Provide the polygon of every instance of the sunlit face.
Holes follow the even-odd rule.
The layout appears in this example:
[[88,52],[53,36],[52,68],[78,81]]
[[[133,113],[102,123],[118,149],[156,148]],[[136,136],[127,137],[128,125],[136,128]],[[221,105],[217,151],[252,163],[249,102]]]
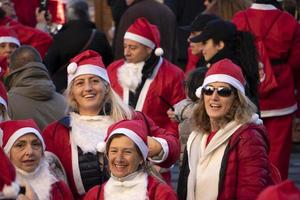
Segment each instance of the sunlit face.
[[138,152],[136,147],[134,143],[131,139],[126,136],[122,135],[113,138],[109,146],[108,153],[109,167],[111,172],[114,176],[119,178],[124,177],[138,170],[139,165],[143,163],[143,159],[142,158]]
[[26,172],[32,172],[38,167],[43,154],[42,144],[41,142],[36,135],[32,133],[29,133],[22,136],[16,140],[12,147],[10,151],[10,158],[13,164],[18,168]]
[[78,109],[80,114],[83,115],[87,115],[91,116],[98,115],[101,109],[101,106],[104,101],[106,95],[108,94],[109,86],[106,86],[103,80],[98,76],[90,74],[86,74],[88,75],[81,75],[75,78],[72,85],[71,90],[74,99],[77,104]]
[[4,43],[0,43],[0,56],[5,57],[7,57],[11,55],[18,47],[16,44],[7,42],[2,42]]
[[220,42],[217,44],[216,45],[212,39],[208,39],[208,40],[202,43],[203,45],[202,53],[206,61],[208,61],[222,49],[224,48],[224,43],[222,42]]
[[[234,101],[235,97],[234,92],[229,96],[227,97],[223,97],[217,94],[217,91],[215,90],[212,95],[205,95],[204,93],[204,103],[207,115],[209,116],[212,126],[216,126],[214,125],[219,123],[217,122],[224,117],[230,110]],[[230,89],[230,85],[226,83],[222,82],[215,82],[208,85],[214,88],[216,88],[224,87]]]
[[191,53],[194,55],[202,55],[203,44],[201,42],[195,43],[190,41],[190,39],[202,33],[200,32],[202,31],[192,31],[190,34],[189,39],[188,37],[189,46],[190,44]]
[[124,56],[127,62],[130,63],[138,63],[144,61],[145,61],[150,57],[152,50],[152,49],[138,42],[132,40],[126,39],[124,39]]

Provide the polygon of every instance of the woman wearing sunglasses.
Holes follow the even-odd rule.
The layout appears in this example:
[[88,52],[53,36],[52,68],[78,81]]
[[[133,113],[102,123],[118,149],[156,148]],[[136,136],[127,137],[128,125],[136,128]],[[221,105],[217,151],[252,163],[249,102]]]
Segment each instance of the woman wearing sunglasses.
[[240,67],[231,62],[229,59],[224,59],[217,62],[211,66],[206,74],[203,85],[197,89],[196,94],[199,98],[193,114],[193,119],[195,123],[195,129],[188,138],[187,147],[188,157],[190,172],[188,177],[187,194],[187,199],[192,200],[199,200],[204,199],[208,200],[219,199],[255,199],[259,193],[273,181],[270,174],[270,165],[268,161],[268,143],[267,134],[262,122],[257,115],[255,106],[248,98],[245,94],[245,80]]

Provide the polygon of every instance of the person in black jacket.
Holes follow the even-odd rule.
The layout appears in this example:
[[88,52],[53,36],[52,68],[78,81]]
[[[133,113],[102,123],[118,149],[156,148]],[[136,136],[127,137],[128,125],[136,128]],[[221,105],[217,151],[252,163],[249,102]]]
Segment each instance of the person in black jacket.
[[79,0],[73,2],[68,5],[67,10],[67,16],[68,22],[64,24],[61,30],[54,37],[54,41],[51,47],[50,47],[44,60],[44,62],[47,67],[58,92],[63,92],[67,85],[67,75],[66,66],[71,58],[83,51],[88,49],[93,50],[101,54],[105,65],[110,64],[113,60],[112,50],[104,33],[96,29],[95,24],[90,21],[89,10],[88,4],[83,0]]

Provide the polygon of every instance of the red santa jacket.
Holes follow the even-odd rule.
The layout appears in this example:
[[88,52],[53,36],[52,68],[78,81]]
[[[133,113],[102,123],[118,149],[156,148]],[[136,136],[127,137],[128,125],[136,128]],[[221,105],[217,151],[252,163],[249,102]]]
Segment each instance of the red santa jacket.
[[[177,200],[177,196],[170,186],[166,184],[162,183],[161,184],[158,180],[151,176],[148,176],[148,183],[147,188],[149,200]],[[96,186],[89,190],[89,191],[85,197],[84,200],[104,200],[104,194],[105,184],[103,184],[102,186],[101,184],[101,188],[99,188],[100,186]],[[100,192],[99,194],[100,199],[97,199],[98,192]]]
[[255,199],[261,191],[272,183],[271,165],[268,160],[269,145],[266,130],[263,125],[247,124],[238,129],[232,136],[225,151],[220,171],[220,176],[218,200],[226,200],[237,199],[241,200],[246,199]]
[[69,188],[66,184],[66,183],[62,181],[59,181],[52,184],[51,195],[51,200],[72,200],[74,199],[72,194]]
[[[43,132],[43,137],[45,141],[46,147],[46,151],[49,151],[53,153],[58,157],[62,164],[66,172],[69,185],[75,199],[83,199],[85,194],[81,195],[79,194],[75,183],[75,177],[73,173],[73,169],[79,169],[78,163],[74,162],[75,166],[72,166],[72,153],[78,153],[76,152],[72,152],[70,141],[70,135],[69,118],[67,117],[59,121],[54,122],[47,126]],[[163,162],[157,165],[162,167],[167,168],[174,164],[178,160],[180,151],[180,147],[178,139],[174,135],[174,134],[162,129],[155,125],[153,121],[149,118],[146,119],[149,123],[150,133],[149,135],[165,139],[168,143],[169,153],[167,159]],[[144,120],[143,114],[136,113],[134,117],[136,119]]]
[[198,62],[201,56],[195,55],[192,54],[191,49],[189,46],[188,51],[188,61],[185,68],[185,74],[187,77],[189,73],[195,69]]
[[[154,77],[155,78],[148,78],[140,94],[139,99],[144,99],[139,106],[138,103],[135,109],[141,111],[151,118],[159,127],[164,128],[175,133],[178,138],[178,124],[170,120],[167,114],[167,110],[170,108],[164,101],[165,99],[169,104],[173,105],[185,98],[185,94],[183,85],[184,75],[182,70],[165,59],[161,59],[162,62],[157,65],[154,70],[159,69]],[[120,84],[118,78],[118,70],[124,63],[124,59],[122,59],[114,62],[108,66],[108,73],[111,85],[115,92],[126,102],[124,90]],[[146,84],[149,80],[150,85]],[[164,99],[162,101],[161,97]]]
[[[300,26],[292,16],[275,8],[273,9],[268,9],[263,4],[253,4],[251,8],[241,11],[234,15],[233,21],[241,31],[251,31],[255,36],[257,41],[262,40],[263,44],[271,62],[271,68],[278,86],[263,95],[261,93],[259,98],[260,102],[261,116],[266,117],[280,116],[293,113],[297,108],[294,92],[294,82],[299,81],[300,65]],[[298,92],[300,88],[300,84],[298,84]],[[300,102],[300,98],[298,96],[298,102]]]
[[19,22],[15,21],[8,17],[6,17],[0,20],[0,27],[1,25],[6,26],[8,26],[13,29],[16,33],[21,44],[24,45],[22,44],[30,45],[37,49],[43,58],[44,58],[45,55],[48,49],[52,43],[53,41],[52,37],[48,34],[44,32],[34,28],[27,26],[23,25]]

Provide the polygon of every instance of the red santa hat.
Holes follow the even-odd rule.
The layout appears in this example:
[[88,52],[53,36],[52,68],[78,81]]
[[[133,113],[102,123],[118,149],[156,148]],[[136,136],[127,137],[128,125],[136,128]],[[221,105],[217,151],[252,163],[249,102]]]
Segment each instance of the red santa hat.
[[286,180],[281,183],[276,185],[275,185],[267,187],[264,191],[261,192],[257,199],[258,200],[270,200],[268,199],[275,200],[300,200],[300,191],[291,180]]
[[0,44],[3,43],[13,43],[17,45],[18,46],[20,46],[20,42],[17,35],[11,28],[3,26],[1,26],[0,29]]
[[110,126],[108,129],[107,135],[105,139],[105,142],[99,143],[97,148],[99,152],[103,152],[109,147],[104,145],[108,144],[107,143],[112,137],[113,136],[117,134],[121,134],[126,136],[130,138],[137,146],[142,154],[144,160],[146,160],[148,154],[147,137],[147,128],[144,121],[140,120],[122,120]]
[[222,82],[230,84],[232,86],[245,95],[245,87],[246,81],[244,77],[240,67],[232,62],[231,60],[227,59],[223,59],[213,64],[206,73],[204,81],[201,87],[199,87],[196,91],[196,95],[199,99],[201,97],[202,89],[202,88],[211,83],[216,82]]
[[79,54],[70,60],[70,63],[67,68],[68,76],[68,85],[78,76],[86,74],[91,74],[96,75],[100,77],[104,80],[109,83],[109,78],[101,57],[98,53],[92,50],[87,50]]
[[5,154],[2,148],[0,148],[0,161],[1,159],[0,166],[0,199],[14,199],[17,197],[20,190],[20,188],[18,184],[16,182],[16,174],[15,169],[13,165]]
[[44,151],[45,149],[45,145],[44,140],[38,127],[34,120],[30,119],[26,119],[28,120],[11,120],[3,122],[0,125],[1,130],[2,128],[3,134],[3,148],[6,154],[10,154],[9,153],[12,147],[16,140],[26,134],[31,133],[35,134],[37,138],[41,141],[43,148]]
[[135,20],[135,21],[128,29],[124,36],[124,39],[127,39],[135,41],[140,43],[152,49],[155,49],[155,54],[156,56],[160,56],[164,53],[162,48],[160,48],[160,33],[156,25],[150,24],[146,19],[142,17]]

